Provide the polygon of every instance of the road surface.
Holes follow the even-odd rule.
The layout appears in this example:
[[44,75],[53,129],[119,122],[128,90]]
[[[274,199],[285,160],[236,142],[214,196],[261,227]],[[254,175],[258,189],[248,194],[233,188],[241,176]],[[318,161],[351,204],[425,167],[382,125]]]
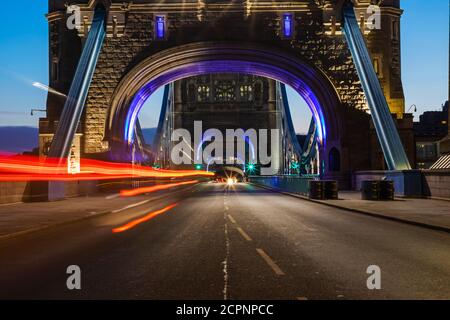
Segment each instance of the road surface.
[[[224,184],[204,183],[178,192],[168,197],[147,196],[156,200],[124,210],[0,242],[0,298],[67,299],[218,299],[395,299],[450,298],[450,234],[328,207],[245,184],[238,184],[231,187]],[[68,290],[66,269],[72,264],[81,268],[81,290]],[[372,265],[379,266],[381,271],[381,290],[368,290],[366,269]]]

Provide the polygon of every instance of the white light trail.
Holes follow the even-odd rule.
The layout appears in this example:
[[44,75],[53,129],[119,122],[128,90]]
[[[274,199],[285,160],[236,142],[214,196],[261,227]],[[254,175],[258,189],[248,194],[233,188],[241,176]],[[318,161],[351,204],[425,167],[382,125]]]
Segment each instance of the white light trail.
[[51,88],[48,86],[38,82],[33,82],[33,86],[44,91],[46,91],[54,94],[57,95],[67,98],[68,97],[64,94],[56,90]]

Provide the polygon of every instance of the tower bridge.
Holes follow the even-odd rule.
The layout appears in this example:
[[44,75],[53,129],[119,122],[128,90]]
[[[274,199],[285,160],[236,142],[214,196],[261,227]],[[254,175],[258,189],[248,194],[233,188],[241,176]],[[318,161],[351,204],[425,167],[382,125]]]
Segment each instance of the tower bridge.
[[[412,118],[405,115],[400,63],[400,20],[402,13],[399,0],[390,0],[375,4],[370,0],[272,1],[110,1],[103,0],[69,1],[69,8],[59,1],[50,0],[48,19],[50,27],[50,86],[68,95],[67,101],[49,94],[47,106],[47,118],[40,121],[41,145],[51,145],[49,155],[56,157],[66,157],[72,148],[79,148],[80,156],[132,162],[136,149],[135,140],[139,112],[149,96],[162,86],[168,86],[166,110],[176,116],[173,124],[160,123],[157,145],[152,151],[156,158],[167,158],[167,131],[181,125],[190,127],[195,117],[207,118],[212,128],[216,118],[210,109],[192,109],[185,93],[189,95],[189,86],[195,87],[196,95],[202,94],[200,80],[231,73],[238,77],[258,77],[271,86],[263,90],[268,108],[254,111],[255,103],[246,111],[241,103],[234,114],[237,127],[250,127],[251,118],[262,117],[264,126],[282,128],[283,135],[278,153],[280,174],[293,173],[288,163],[293,160],[301,163],[303,151],[296,138],[289,112],[284,90],[285,85],[292,87],[308,104],[314,120],[313,139],[308,152],[315,155],[308,163],[322,176],[338,179],[344,187],[349,187],[352,173],[356,171],[381,169],[400,170],[409,169],[414,154],[409,127]],[[68,18],[76,22],[74,28],[68,28]],[[396,126],[402,128],[400,136]],[[252,113],[253,117],[241,116]]]

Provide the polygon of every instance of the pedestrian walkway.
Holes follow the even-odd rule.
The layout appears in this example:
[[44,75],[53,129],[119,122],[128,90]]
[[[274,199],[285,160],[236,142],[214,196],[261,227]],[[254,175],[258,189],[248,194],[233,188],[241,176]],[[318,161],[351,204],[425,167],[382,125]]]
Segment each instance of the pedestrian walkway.
[[418,225],[443,231],[450,232],[450,201],[433,199],[421,199],[397,198],[392,201],[375,201],[361,200],[361,196],[360,192],[348,191],[343,191],[339,192],[339,200],[312,200],[305,196],[276,189],[262,185],[256,184],[257,186],[286,194],[310,201],[342,209],[403,222]]
[[318,201],[338,206],[346,209],[364,211],[369,213],[420,224],[424,224],[441,228],[447,228],[450,232],[450,201],[430,199],[419,199],[397,198],[393,201],[373,201],[361,200],[361,196],[359,192],[339,192],[340,200],[334,200]]
[[85,197],[70,198],[59,201],[53,202],[19,203],[14,204],[0,205],[0,241],[6,239],[10,238],[55,226],[66,224],[104,214],[120,212],[127,209],[139,206],[151,201],[156,201],[171,194],[169,191],[163,194],[145,195],[130,197],[122,197],[112,194],[107,195],[101,194]]

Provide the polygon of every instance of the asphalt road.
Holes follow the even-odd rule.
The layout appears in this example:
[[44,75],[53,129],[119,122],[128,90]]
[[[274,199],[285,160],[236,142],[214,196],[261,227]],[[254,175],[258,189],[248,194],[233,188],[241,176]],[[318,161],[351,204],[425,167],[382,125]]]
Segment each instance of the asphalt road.
[[[78,299],[295,299],[450,299],[450,234],[340,210],[244,184],[229,187],[224,184],[209,183],[190,188],[167,197],[160,197],[146,204],[106,215],[0,242],[0,299],[22,298],[43,299],[53,298]],[[78,265],[81,269],[81,290],[68,290],[66,285],[68,265]],[[366,271],[371,264],[381,268],[381,290],[369,290],[366,283],[369,276]],[[177,206],[164,212],[159,211],[173,204]]]

